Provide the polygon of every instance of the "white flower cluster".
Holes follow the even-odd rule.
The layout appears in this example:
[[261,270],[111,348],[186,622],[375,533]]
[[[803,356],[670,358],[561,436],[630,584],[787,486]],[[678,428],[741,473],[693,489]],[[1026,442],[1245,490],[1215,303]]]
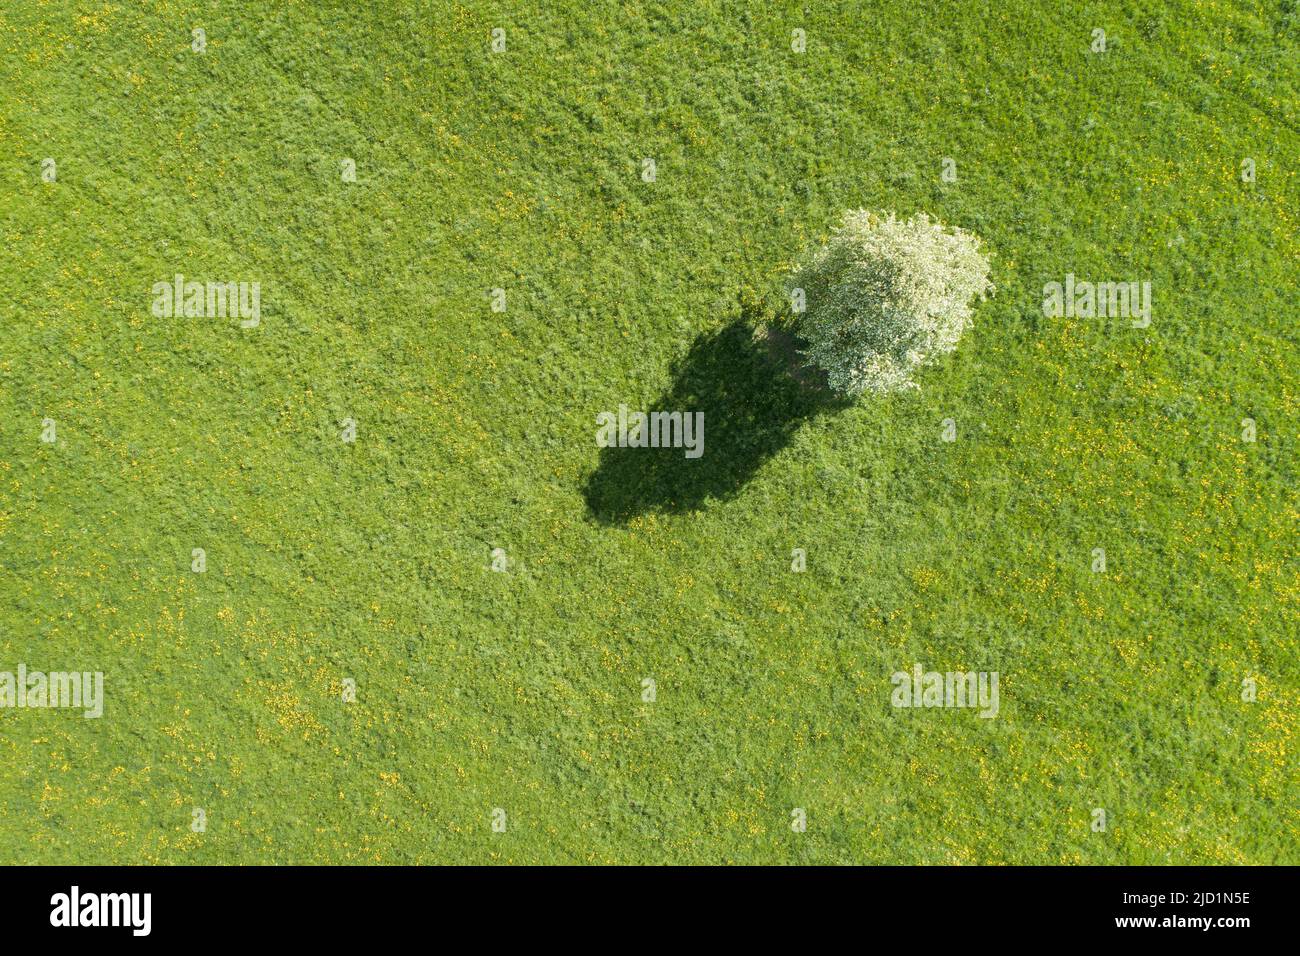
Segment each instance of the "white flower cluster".
[[914,370],[940,354],[953,351],[972,321],[972,301],[990,291],[988,261],[974,235],[931,219],[922,213],[906,221],[861,210],[847,212],[827,244],[816,251],[791,277],[790,287],[803,289],[806,306],[798,332],[808,341],[807,358],[827,372],[830,388],[849,396],[916,387],[911,377]]

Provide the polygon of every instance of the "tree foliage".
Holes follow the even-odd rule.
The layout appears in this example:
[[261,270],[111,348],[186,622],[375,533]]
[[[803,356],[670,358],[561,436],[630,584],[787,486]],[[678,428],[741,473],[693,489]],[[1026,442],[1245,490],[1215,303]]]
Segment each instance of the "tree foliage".
[[801,288],[806,306],[798,329],[807,342],[806,357],[826,371],[831,389],[850,396],[915,387],[913,372],[942,353],[953,351],[972,322],[973,302],[989,291],[989,263],[974,235],[931,219],[923,213],[905,220],[857,209],[846,213],[828,242],[799,265],[790,282],[792,291]]

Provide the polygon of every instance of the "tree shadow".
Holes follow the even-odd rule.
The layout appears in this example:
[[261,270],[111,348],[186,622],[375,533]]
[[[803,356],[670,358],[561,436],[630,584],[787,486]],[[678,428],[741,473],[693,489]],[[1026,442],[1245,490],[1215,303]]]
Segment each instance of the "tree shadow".
[[649,407],[632,411],[704,412],[703,453],[699,458],[686,458],[684,448],[606,447],[601,450],[597,468],[585,484],[584,495],[591,516],[603,524],[622,524],[636,516],[650,512],[683,513],[700,510],[707,501],[734,498],[764,462],[788,444],[801,424],[820,413],[844,407],[847,403],[831,395],[819,373],[803,365],[797,352],[802,343],[785,329],[756,321],[756,309],[718,330],[701,335],[673,370],[674,384]]

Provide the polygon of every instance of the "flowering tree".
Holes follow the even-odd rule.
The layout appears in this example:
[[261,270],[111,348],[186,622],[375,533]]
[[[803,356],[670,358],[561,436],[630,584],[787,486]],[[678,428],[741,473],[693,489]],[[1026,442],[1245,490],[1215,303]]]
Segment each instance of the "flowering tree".
[[953,351],[972,321],[972,302],[989,292],[989,263],[974,235],[930,219],[923,213],[905,221],[859,210],[847,212],[827,243],[798,266],[789,283],[794,301],[807,303],[799,324],[799,334],[808,341],[807,358],[826,371],[831,389],[849,396],[917,387],[911,374],[939,354]]

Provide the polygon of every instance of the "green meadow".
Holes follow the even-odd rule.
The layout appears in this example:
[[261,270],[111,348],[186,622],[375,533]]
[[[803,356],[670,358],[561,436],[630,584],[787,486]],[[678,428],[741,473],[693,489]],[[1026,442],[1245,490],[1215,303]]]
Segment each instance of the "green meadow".
[[[0,863],[219,863],[1300,864],[1300,567],[1297,563],[1300,255],[1300,9],[1294,0],[735,3],[403,3],[12,0],[0,15],[0,672],[103,672],[103,716],[68,707],[0,707]],[[920,389],[837,403],[797,363],[785,277],[849,208],[929,214],[982,237],[996,288],[957,351],[919,374]],[[596,415],[617,409],[703,411],[705,453],[597,446]],[[1044,285],[1077,280],[1152,283],[1152,322],[1046,314]],[[892,706],[893,673],[997,672],[999,712]],[[155,284],[259,282],[259,317],[157,315]]]

